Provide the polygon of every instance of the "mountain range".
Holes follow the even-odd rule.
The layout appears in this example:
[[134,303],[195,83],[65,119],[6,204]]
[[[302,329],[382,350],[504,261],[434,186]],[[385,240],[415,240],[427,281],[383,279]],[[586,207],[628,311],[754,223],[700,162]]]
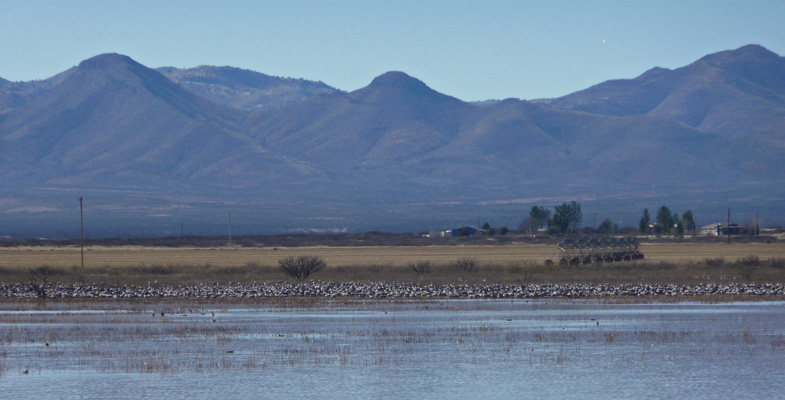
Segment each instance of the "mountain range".
[[320,82],[276,77],[231,67],[149,68],[124,55],[103,53],[47,80],[25,82],[0,81],[0,234],[73,237],[73,201],[81,195],[89,202],[93,236],[174,235],[189,225],[188,234],[217,234],[226,231],[227,213],[235,213],[234,232],[261,233],[304,231],[423,230],[475,224],[478,218],[496,224],[516,225],[533,205],[553,205],[579,199],[587,210],[632,226],[642,210],[666,204],[714,222],[730,207],[739,210],[738,219],[762,213],[770,223],[784,223],[785,141],[785,59],[759,45],[711,54],[678,69],[654,68],[633,79],[607,81],[560,98],[469,103],[432,90],[423,82],[400,71],[386,72],[358,91],[344,92]]
[[335,93],[340,91],[323,83],[291,78],[274,77],[253,71],[229,67],[200,66],[195,68],[185,69],[179,69],[172,67],[164,67],[155,69],[169,79],[190,91],[200,96],[218,103],[250,111],[265,109],[273,109],[296,103],[321,94]]

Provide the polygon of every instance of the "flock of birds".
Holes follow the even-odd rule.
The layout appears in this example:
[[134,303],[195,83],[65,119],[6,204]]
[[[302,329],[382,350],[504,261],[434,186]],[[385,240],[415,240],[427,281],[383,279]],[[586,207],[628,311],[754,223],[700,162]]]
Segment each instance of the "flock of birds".
[[[785,284],[734,283],[720,284],[713,283],[681,285],[621,284],[536,284],[514,285],[490,284],[448,284],[444,285],[411,283],[349,282],[332,282],[312,281],[301,283],[287,282],[236,284],[203,284],[172,286],[98,285],[57,285],[47,288],[47,298],[105,298],[112,299],[161,298],[188,298],[211,299],[232,298],[335,297],[376,299],[399,298],[456,298],[460,299],[483,298],[495,299],[508,298],[532,299],[537,298],[586,298],[616,296],[632,297],[651,296],[757,295],[764,296],[785,296]],[[0,285],[0,298],[36,298],[39,294],[28,285],[4,283]]]

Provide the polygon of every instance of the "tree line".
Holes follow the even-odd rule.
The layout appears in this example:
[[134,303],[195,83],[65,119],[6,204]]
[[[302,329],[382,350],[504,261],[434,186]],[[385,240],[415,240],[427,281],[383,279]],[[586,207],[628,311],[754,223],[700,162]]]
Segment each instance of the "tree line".
[[695,233],[696,229],[695,219],[691,210],[688,210],[680,216],[676,211],[671,211],[667,206],[663,205],[657,212],[656,217],[656,222],[652,223],[648,208],[644,209],[643,214],[639,222],[639,233],[655,233],[657,236],[675,234],[679,235],[687,233]]
[[523,220],[519,226],[519,231],[523,233],[528,232],[530,233],[538,231],[541,227],[547,226],[547,233],[552,234],[577,233],[580,230],[583,217],[580,204],[574,200],[554,207],[553,214],[551,218],[551,210],[543,206],[533,206],[531,209],[527,218]]
[[[620,227],[609,218],[602,220],[597,228],[582,228],[583,216],[580,203],[572,201],[555,206],[552,210],[544,206],[534,205],[527,216],[518,227],[519,233],[534,233],[544,228],[549,235],[574,234],[581,232],[605,234],[616,234],[620,232]],[[670,210],[667,206],[663,205],[657,212],[653,222],[647,207],[644,211],[639,223],[638,231],[643,234],[652,233],[657,235],[688,234],[696,232],[696,224],[693,212],[689,210],[682,214]],[[508,233],[508,226],[502,226],[498,230],[492,227],[487,221],[481,228],[491,235]]]

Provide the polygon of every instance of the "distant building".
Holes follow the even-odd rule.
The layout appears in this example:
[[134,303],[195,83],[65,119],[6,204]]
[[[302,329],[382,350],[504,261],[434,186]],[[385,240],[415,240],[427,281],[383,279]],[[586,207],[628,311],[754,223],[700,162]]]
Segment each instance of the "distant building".
[[463,236],[469,236],[482,235],[487,234],[487,231],[483,229],[469,226],[466,226],[450,230],[452,231],[450,236],[456,237]]
[[701,227],[700,232],[701,235],[715,236],[736,235],[746,235],[750,234],[750,228],[746,226],[742,226],[735,224],[731,223],[730,225],[719,223],[707,225]]
[[716,223],[714,224],[706,225],[701,227],[700,229],[700,233],[701,235],[712,236],[719,236],[720,228],[722,224]]

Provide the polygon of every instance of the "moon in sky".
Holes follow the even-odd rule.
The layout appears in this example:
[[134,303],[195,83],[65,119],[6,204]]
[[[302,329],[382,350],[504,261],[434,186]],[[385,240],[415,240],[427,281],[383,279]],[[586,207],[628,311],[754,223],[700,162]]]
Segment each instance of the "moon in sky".
[[606,40],[604,38],[602,41],[602,44],[606,44]]

